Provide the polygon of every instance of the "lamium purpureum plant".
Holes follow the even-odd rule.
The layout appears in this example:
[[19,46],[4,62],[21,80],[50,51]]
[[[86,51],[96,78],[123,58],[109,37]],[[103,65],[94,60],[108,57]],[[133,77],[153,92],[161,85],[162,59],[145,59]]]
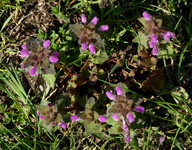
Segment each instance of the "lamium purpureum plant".
[[[106,96],[111,100],[112,100],[111,104],[108,106],[107,113],[107,117],[108,119],[105,121],[109,124],[110,124],[116,128],[118,132],[123,134],[125,139],[125,142],[131,142],[133,137],[131,137],[130,132],[131,125],[135,122],[137,115],[137,113],[135,112],[144,113],[144,107],[139,105],[139,102],[135,103],[134,100],[129,99],[126,95],[126,94],[120,86],[118,86],[115,88],[116,94],[113,93],[113,91],[108,91],[106,92]],[[109,118],[111,118],[117,123],[111,123],[110,119]]]
[[162,46],[162,44],[165,44],[170,41],[171,38],[176,38],[176,35],[172,32],[165,30],[162,26],[162,19],[158,19],[152,16],[147,12],[146,11],[142,13],[142,16],[144,17],[139,18],[139,21],[143,24],[144,28],[144,34],[140,32],[140,33],[137,35],[141,37],[137,37],[133,40],[143,45],[147,50],[148,46],[150,48],[152,48],[152,55],[158,55],[159,50]]
[[81,46],[82,51],[83,50],[87,50],[88,48],[91,54],[95,54],[96,53],[96,49],[100,48],[104,48],[104,40],[102,39],[101,38],[98,32],[99,31],[106,31],[110,28],[109,27],[108,25],[101,25],[98,29],[97,27],[97,23],[98,25],[99,18],[95,16],[96,17],[93,17],[90,23],[87,23],[87,18],[85,14],[82,14],[81,19],[81,20],[83,24],[74,24],[69,26],[70,30],[76,34],[78,38],[78,42]]
[[24,60],[22,64],[21,63],[21,67],[28,71],[29,71],[30,75],[34,75],[34,76],[42,73],[49,74],[55,74],[54,65],[54,63],[58,62],[59,58],[58,58],[60,53],[58,52],[52,52],[49,48],[51,44],[52,43],[48,40],[44,41],[45,40],[38,40],[31,38],[29,38],[29,39],[26,44],[27,45],[22,45],[22,49],[20,52],[21,56]]
[[67,128],[67,124],[68,123],[64,122],[63,117],[61,113],[59,113],[58,108],[58,106],[56,104],[54,105],[50,103],[46,105],[38,105],[36,106],[37,110],[37,115],[38,115],[40,120],[42,120],[42,125],[45,129],[50,130],[54,127],[59,126],[63,129],[66,129]]

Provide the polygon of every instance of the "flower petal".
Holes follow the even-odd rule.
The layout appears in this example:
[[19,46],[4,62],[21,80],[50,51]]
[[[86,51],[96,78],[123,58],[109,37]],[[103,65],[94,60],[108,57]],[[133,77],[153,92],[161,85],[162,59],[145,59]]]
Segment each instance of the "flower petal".
[[101,25],[99,28],[100,31],[107,31],[109,28],[109,26],[107,25]]
[[132,139],[127,135],[126,135],[123,137],[127,140],[125,140],[126,143],[131,142],[132,142]]
[[119,86],[118,85],[115,89],[117,93],[117,95],[123,96],[124,94],[123,89]]
[[67,127],[67,123],[58,123],[58,125],[59,125],[64,129],[68,128]]
[[30,71],[30,73],[29,71],[30,75],[38,75],[37,70],[37,66],[33,66]]
[[88,48],[88,44],[86,43],[82,43],[81,45],[81,49],[86,50]]
[[95,46],[92,42],[90,45],[89,43],[89,49],[91,54],[95,54]]
[[98,120],[101,122],[106,122],[107,118],[106,117],[101,115],[102,116],[99,116]]
[[142,14],[142,15],[146,21],[147,21],[151,20],[151,16],[148,12],[144,11]]
[[23,50],[27,50],[27,45],[23,45],[21,46]]
[[72,115],[71,118],[72,121],[77,121],[81,120],[80,117],[79,117],[76,115]]
[[119,113],[114,113],[112,116],[113,120],[118,121],[120,120],[120,118],[118,114]]
[[57,51],[53,53],[53,56],[58,57],[59,57],[60,53],[61,52],[57,52]]
[[85,23],[83,24],[87,23],[87,19],[85,14],[82,14],[81,19],[82,23]]
[[42,120],[46,117],[42,115],[41,115],[38,117]]
[[58,61],[58,57],[54,56],[50,56],[49,59],[50,62],[55,63]]
[[106,95],[110,100],[112,100],[116,101],[116,97],[113,93],[112,95],[112,91],[108,91],[107,90]]
[[20,53],[22,57],[22,58],[27,57],[30,55],[30,54],[28,50],[24,50],[24,49],[20,51]]
[[95,16],[91,21],[92,24],[96,25],[98,23],[99,19],[99,18]]
[[47,41],[43,41],[43,47],[45,48],[49,48],[51,44],[51,41],[49,40],[45,40]]
[[129,122],[129,123],[133,123],[135,120],[135,118],[133,114],[132,113],[128,113],[126,116]]
[[154,46],[152,50],[152,55],[156,55],[154,56],[158,55],[158,51],[159,51],[158,47]]
[[137,112],[145,113],[144,112],[145,108],[142,106],[136,106],[134,110]]

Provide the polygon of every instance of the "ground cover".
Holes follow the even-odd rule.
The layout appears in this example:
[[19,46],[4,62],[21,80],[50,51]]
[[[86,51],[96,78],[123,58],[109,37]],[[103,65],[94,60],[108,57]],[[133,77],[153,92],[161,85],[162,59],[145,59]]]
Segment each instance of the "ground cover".
[[163,149],[167,150],[174,149],[192,149],[191,120],[192,116],[191,85],[191,39],[192,27],[191,23],[192,15],[191,2],[183,0],[156,1],[96,0],[21,0],[1,0],[0,5],[0,112],[0,149],[139,149]]

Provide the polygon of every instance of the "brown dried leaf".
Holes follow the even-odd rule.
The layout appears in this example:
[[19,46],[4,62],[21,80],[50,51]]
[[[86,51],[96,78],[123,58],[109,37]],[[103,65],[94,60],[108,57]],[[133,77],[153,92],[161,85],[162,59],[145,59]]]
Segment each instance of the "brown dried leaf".
[[164,86],[166,80],[161,69],[157,69],[155,70],[154,70],[150,73],[149,73],[147,78],[143,83],[141,87],[141,88],[146,90],[148,91],[152,91],[161,90]]

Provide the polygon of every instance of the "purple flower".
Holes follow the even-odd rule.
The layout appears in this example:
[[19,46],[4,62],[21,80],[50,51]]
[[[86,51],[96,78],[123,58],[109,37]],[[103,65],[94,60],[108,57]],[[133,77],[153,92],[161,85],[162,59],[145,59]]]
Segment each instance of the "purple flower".
[[101,122],[106,122],[107,118],[106,117],[101,115],[102,116],[99,116],[98,120]]
[[51,41],[49,40],[44,41],[43,39],[43,47],[45,48],[49,48],[51,44]]
[[56,52],[53,53],[53,56],[58,57],[59,57],[60,53],[56,51]]
[[90,45],[89,43],[89,49],[91,54],[95,54],[95,46],[92,42]]
[[149,46],[150,48],[154,48],[156,44],[155,42],[151,41],[149,41]]
[[137,112],[145,113],[144,112],[145,108],[142,106],[136,106],[134,110]]
[[58,125],[59,125],[64,129],[68,128],[67,127],[67,123],[58,123]]
[[156,55],[154,56],[158,55],[158,51],[159,51],[158,47],[154,46],[152,50],[152,55]]
[[[21,57],[25,59],[21,66],[21,67],[27,71],[29,71],[30,75],[38,75],[38,68],[41,68],[46,70],[46,72],[55,73],[53,69],[51,70],[50,70],[51,68],[48,63],[50,62],[55,63],[59,60],[58,58],[60,53],[59,52],[55,52],[51,53],[51,50],[47,48],[49,48],[51,44],[51,42],[50,40],[38,40],[30,38],[26,45],[22,45],[22,50],[20,51]],[[42,46],[42,41],[43,41],[43,45]],[[50,68],[49,70],[49,66]]]
[[78,121],[82,119],[76,115],[72,115],[71,118],[72,121]]
[[147,21],[151,20],[151,16],[148,12],[144,11],[142,14],[145,20]]
[[170,41],[171,36],[172,38],[176,38],[176,35],[173,33],[168,31],[164,33],[163,37],[166,41]]
[[159,141],[159,145],[162,145],[163,141],[164,142],[166,135],[164,134],[160,137]]
[[156,34],[152,34],[154,35],[151,35],[151,41],[155,43],[159,42],[158,41],[158,36]]
[[58,62],[58,57],[54,56],[50,56],[49,59],[50,62],[54,63]]
[[45,117],[43,115],[40,115],[39,117],[42,121]]
[[23,50],[27,50],[27,46],[25,45],[23,45],[21,46]]
[[30,73],[29,71],[30,75],[34,75],[34,76],[38,75],[37,70],[37,66],[33,66],[30,71]]
[[46,104],[50,107],[52,107],[54,105],[51,103]]
[[112,91],[108,91],[107,90],[106,95],[110,100],[112,100],[116,101],[116,97],[113,93],[112,95]]
[[99,29],[101,31],[107,31],[109,28],[109,26],[107,25],[101,25]]
[[127,125],[124,120],[123,118],[123,129],[126,135],[127,134],[129,133],[129,129]]
[[120,120],[120,118],[118,114],[119,113],[114,113],[112,116],[113,120],[118,121]]
[[82,43],[81,46],[82,46],[81,49],[86,50],[88,48],[88,44],[85,42],[86,43]]
[[22,57],[22,58],[27,57],[30,55],[29,51],[25,49],[24,49],[20,51],[20,53]]
[[125,140],[126,143],[131,142],[132,142],[132,139],[127,135],[126,135],[123,137],[127,140]]
[[129,123],[133,123],[135,120],[135,118],[133,114],[132,113],[128,113],[126,116],[129,122]]
[[118,85],[115,89],[117,93],[117,95],[123,96],[124,94],[123,89],[119,86]]
[[87,19],[85,14],[82,14],[81,19],[82,23],[86,24],[87,23]]
[[96,25],[98,23],[99,19],[99,18],[95,16],[91,21],[92,24]]
[[55,122],[53,122],[52,125],[55,126],[58,124]]

